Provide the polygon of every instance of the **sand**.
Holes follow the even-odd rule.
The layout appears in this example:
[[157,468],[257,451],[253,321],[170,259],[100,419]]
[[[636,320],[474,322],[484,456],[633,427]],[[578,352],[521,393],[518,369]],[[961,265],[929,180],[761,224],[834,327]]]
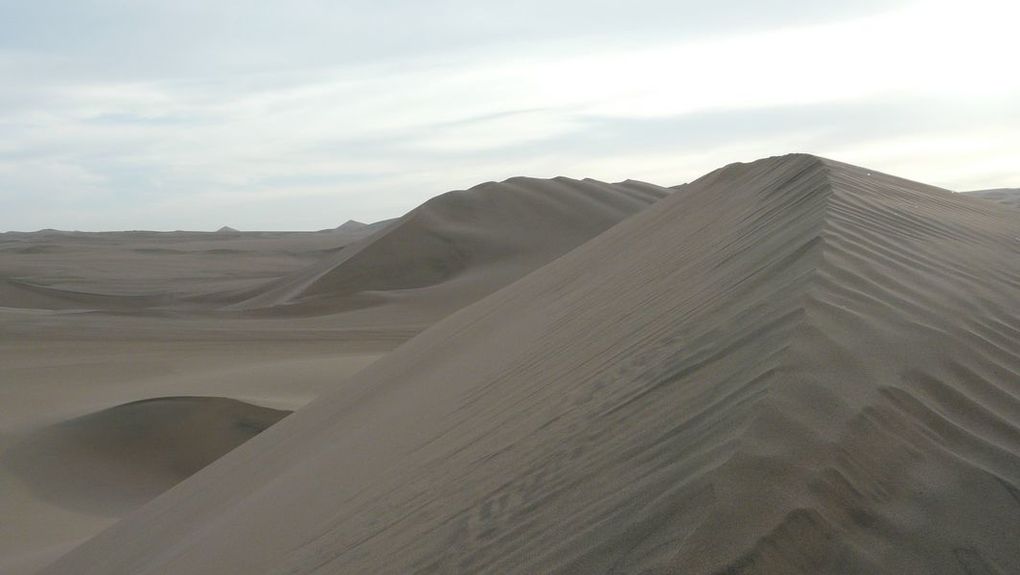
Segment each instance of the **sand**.
[[1011,573],[1020,565],[1020,222],[1020,210],[813,156],[793,155],[728,166],[703,177],[539,270],[444,319],[350,378],[337,378],[335,388],[65,555],[44,574],[246,573]]
[[993,201],[1007,206],[1020,208],[1020,189],[1000,188],[1002,189],[983,190],[968,192],[964,192],[971,196]]
[[120,516],[153,498],[280,420],[291,412],[261,407],[232,399],[202,396],[183,396],[146,399],[112,407],[37,430],[23,438],[5,453],[5,465],[22,481],[41,497],[63,507],[97,515]]
[[[247,232],[225,227],[215,232],[69,232],[54,230],[0,235],[0,477],[0,575],[30,574],[290,413],[318,397],[441,318],[527,274],[660,198],[669,190],[633,182],[611,185],[592,181],[517,179],[441,196],[400,219],[369,224],[351,221],[321,232]],[[472,255],[447,272],[411,286],[394,280],[394,270],[427,266],[456,252]],[[314,281],[285,300],[258,306],[246,302],[314,275]],[[356,268],[359,281],[346,291],[327,284]],[[437,236],[449,250],[427,248]],[[504,219],[506,207],[514,207],[513,218]],[[501,237],[521,239],[498,245]]]
[[563,177],[546,180],[523,177],[481,184],[467,190],[450,192],[429,200],[376,234],[301,272],[288,276],[231,307],[236,310],[261,311],[268,314],[316,315],[371,308],[373,322],[382,314],[392,317],[417,317],[427,324],[508,284],[569,251],[668,194],[665,188],[635,181],[608,184],[594,180],[576,180]]

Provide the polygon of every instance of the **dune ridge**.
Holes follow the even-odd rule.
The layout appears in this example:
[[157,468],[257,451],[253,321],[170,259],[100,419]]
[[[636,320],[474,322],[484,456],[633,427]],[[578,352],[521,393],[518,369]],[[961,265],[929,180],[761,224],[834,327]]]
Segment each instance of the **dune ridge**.
[[[237,309],[281,308],[312,314],[377,305],[393,297],[407,297],[405,292],[447,284],[439,293],[426,293],[431,305],[450,312],[503,286],[572,249],[666,195],[670,190],[653,185],[632,181],[609,184],[590,179],[578,180],[562,177],[547,179],[519,177],[500,182],[487,182],[466,190],[449,192],[428,200],[390,225],[330,259],[278,281],[232,308]],[[442,305],[441,299],[454,302]]]
[[1020,563],[1020,348],[1020,266],[1015,212],[936,188],[808,155],[793,155],[721,168],[522,280],[442,321],[348,381],[343,391],[317,400],[57,561],[44,573],[437,573],[441,572],[570,573],[1004,573]]

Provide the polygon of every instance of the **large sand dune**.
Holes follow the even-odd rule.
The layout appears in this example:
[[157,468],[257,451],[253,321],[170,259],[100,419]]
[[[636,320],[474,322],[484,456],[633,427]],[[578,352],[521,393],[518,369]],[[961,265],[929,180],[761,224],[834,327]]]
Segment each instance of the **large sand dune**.
[[[1011,573],[1020,561],[1020,212],[929,186],[810,156],[794,155],[721,168],[525,278],[446,319],[76,549],[44,571],[51,574],[394,573]],[[350,289],[327,273],[295,293],[312,295],[319,285]],[[444,277],[450,267],[435,266],[428,277]]]
[[560,179],[512,178],[501,183],[488,182],[463,191],[450,192],[427,201],[381,231],[313,267],[276,282],[235,307],[239,309],[272,308],[279,312],[318,314],[391,304],[396,310],[391,314],[428,315],[438,318],[508,284],[574,248],[668,194],[669,189],[634,181],[611,184],[590,180]]

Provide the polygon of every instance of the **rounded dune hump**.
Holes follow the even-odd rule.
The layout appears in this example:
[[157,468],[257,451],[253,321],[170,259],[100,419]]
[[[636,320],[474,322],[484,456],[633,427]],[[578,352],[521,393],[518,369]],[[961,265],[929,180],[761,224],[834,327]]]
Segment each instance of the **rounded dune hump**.
[[13,446],[0,461],[41,497],[57,505],[92,514],[119,516],[158,495],[277,422],[291,412],[266,408],[227,398],[183,396],[154,398],[127,403],[89,414],[36,431]]

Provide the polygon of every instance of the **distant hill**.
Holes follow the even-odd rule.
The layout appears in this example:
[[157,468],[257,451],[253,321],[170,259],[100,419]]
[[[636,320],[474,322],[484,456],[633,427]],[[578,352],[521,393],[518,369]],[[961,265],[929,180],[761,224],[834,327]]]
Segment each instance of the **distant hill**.
[[1005,188],[965,192],[968,195],[997,202],[1008,206],[1020,208],[1020,188],[1013,189]]
[[431,199],[368,238],[346,248],[333,258],[271,285],[239,306],[245,308],[291,308],[317,312],[374,306],[390,298],[408,299],[410,290],[427,291],[433,310],[458,308],[513,281],[570,250],[668,194],[670,189],[634,181],[611,184],[588,179],[578,180],[567,178],[542,179],[519,177],[500,182],[488,182],[463,191],[450,192]]
[[368,226],[368,224],[359,221],[353,220],[348,220],[336,228],[334,228],[338,231],[357,231],[364,228]]

